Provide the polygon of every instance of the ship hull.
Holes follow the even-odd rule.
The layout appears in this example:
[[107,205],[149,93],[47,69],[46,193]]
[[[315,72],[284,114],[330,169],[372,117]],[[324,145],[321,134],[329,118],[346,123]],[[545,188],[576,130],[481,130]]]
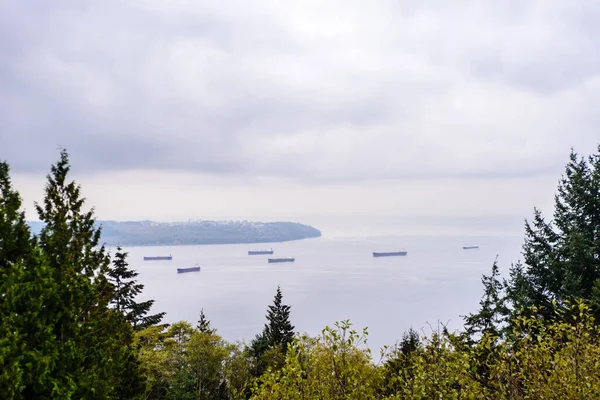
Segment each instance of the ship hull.
[[289,262],[293,262],[296,260],[293,258],[269,258],[268,261],[270,263],[274,263]]
[[172,260],[172,256],[164,256],[146,257],[147,256],[143,257],[144,261],[164,261],[168,260],[168,261]]
[[248,255],[271,255],[275,252],[272,250],[261,250],[257,251],[248,251]]
[[373,257],[382,257],[401,256],[406,256],[408,252],[404,251],[399,251],[401,252],[373,252]]
[[463,246],[463,250],[477,249],[480,247],[477,245],[473,245],[475,246]]
[[199,272],[200,271],[200,267],[189,267],[187,268],[177,268],[177,272],[178,274],[181,273],[195,272]]

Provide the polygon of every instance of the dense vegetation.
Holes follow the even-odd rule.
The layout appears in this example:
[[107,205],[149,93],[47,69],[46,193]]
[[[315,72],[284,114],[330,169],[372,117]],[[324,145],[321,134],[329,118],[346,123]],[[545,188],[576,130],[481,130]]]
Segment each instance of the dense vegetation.
[[597,154],[584,159],[572,152],[556,194],[554,217],[547,221],[538,209],[525,225],[524,260],[513,265],[505,280],[494,262],[490,275],[482,278],[483,294],[478,311],[465,317],[464,329],[453,333],[442,329],[423,336],[410,329],[398,342],[375,358],[367,346],[368,330],[356,331],[347,320],[325,328],[317,337],[295,334],[291,319],[291,306],[284,304],[282,290],[277,288],[272,305],[268,306],[264,329],[249,343],[229,343],[222,339],[201,309],[196,326],[184,321],[169,325],[161,324],[163,314],[149,315],[152,301],[136,302],[136,297],[143,289],[127,264],[127,254],[120,249],[111,257],[100,243],[101,231],[95,225],[93,211],[85,211],[79,186],[68,180],[69,164],[65,151],[48,176],[43,204],[35,205],[44,227],[38,234],[32,234],[21,209],[21,199],[11,184],[8,165],[0,162],[0,399],[473,399],[577,399],[600,398],[600,257],[600,147]]
[[[151,221],[96,221],[95,227],[102,229],[101,241],[108,246],[137,246],[222,244],[261,243],[280,242],[320,237],[322,232],[310,226],[293,222],[263,222],[241,221],[194,221],[174,223],[163,223]],[[28,224],[34,233],[41,230],[44,226],[42,222],[29,221]]]

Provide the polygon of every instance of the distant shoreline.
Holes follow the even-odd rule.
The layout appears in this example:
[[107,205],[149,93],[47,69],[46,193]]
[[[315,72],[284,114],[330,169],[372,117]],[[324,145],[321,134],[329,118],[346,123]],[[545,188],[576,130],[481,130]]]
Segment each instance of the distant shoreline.
[[[96,221],[96,226],[102,229],[101,240],[106,246],[113,247],[119,245],[133,247],[200,245],[235,244],[255,244],[278,243],[322,237],[321,231],[311,226],[295,222],[264,222],[242,221],[197,221],[168,223],[151,221]],[[32,221],[28,223],[33,233],[38,234],[44,226],[42,222]]]
[[[316,237],[310,237],[277,241],[263,242],[240,242],[206,243],[197,243],[165,244],[149,244],[133,245],[119,244],[120,246],[127,247],[166,247],[170,246],[174,247],[195,246],[210,246],[233,245],[245,245],[262,244],[264,245],[281,243],[292,242],[321,238],[322,236]],[[104,243],[105,246],[110,247],[116,247],[118,244],[112,244]]]

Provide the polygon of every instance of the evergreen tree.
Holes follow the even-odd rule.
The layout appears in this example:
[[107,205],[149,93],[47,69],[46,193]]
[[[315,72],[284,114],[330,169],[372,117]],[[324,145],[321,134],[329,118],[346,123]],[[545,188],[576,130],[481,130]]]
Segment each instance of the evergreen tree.
[[197,330],[202,333],[215,333],[215,330],[211,328],[210,322],[206,317],[204,313],[203,309],[201,309],[199,319],[197,325]]
[[422,346],[420,335],[413,329],[411,328],[403,334],[401,341],[394,346],[388,354],[381,371],[383,380],[380,391],[391,398],[399,392],[397,375],[402,374],[405,376],[414,376],[414,361],[417,352],[421,350]]
[[54,382],[47,372],[55,362],[55,339],[52,334],[53,316],[48,314],[45,310],[47,299],[51,299],[55,286],[49,278],[51,274],[48,265],[44,262],[26,223],[25,215],[21,208],[22,203],[19,194],[13,189],[9,174],[9,165],[0,161],[0,399],[21,399],[26,398],[24,391],[34,386],[52,386]]
[[31,250],[33,246],[31,240],[31,234],[25,220],[24,212],[21,210],[22,202],[19,194],[13,189],[10,177],[10,169],[7,163],[0,161],[0,266],[1,271],[5,271],[16,263],[26,261],[31,254]]
[[18,350],[22,343],[20,332],[13,330],[18,326],[14,308],[14,297],[19,291],[18,282],[24,273],[23,260],[29,257],[30,247],[29,238],[30,234],[24,222],[24,217],[21,211],[21,200],[19,195],[13,190],[9,175],[9,166],[1,161],[0,166],[0,368],[3,372],[0,376],[0,394],[4,398],[15,398],[20,392],[19,388],[23,384],[21,358]]
[[465,321],[466,334],[472,339],[485,334],[490,334],[498,337],[504,328],[508,312],[506,305],[503,282],[501,281],[496,258],[492,266],[492,271],[490,275],[483,275],[481,280],[484,287],[484,293],[480,303],[480,308],[477,313],[464,317]]
[[83,211],[84,201],[80,194],[80,186],[67,180],[70,167],[66,151],[62,151],[59,162],[52,166],[47,182],[43,204],[36,204],[38,216],[45,225],[39,236],[39,245],[43,256],[52,271],[52,279],[57,285],[52,297],[44,299],[45,312],[55,318],[51,333],[56,339],[53,366],[47,373],[53,383],[52,387],[27,387],[26,398],[34,398],[46,396],[60,398],[86,398],[133,397],[140,386],[139,373],[132,362],[132,331],[120,313],[108,307],[113,295],[113,286],[107,281],[110,259],[103,246],[99,246],[100,230],[95,228],[93,210]]
[[122,251],[121,247],[117,247],[117,250],[112,261],[113,267],[108,271],[109,281],[114,285],[114,292],[111,303],[115,309],[122,313],[127,321],[137,330],[144,329],[149,326],[156,325],[160,323],[165,314],[164,312],[152,315],[147,315],[155,300],[150,300],[142,302],[135,302],[135,297],[142,292],[144,285],[138,283],[135,279],[138,275],[137,272],[128,268],[128,264],[126,260],[128,253]]
[[403,354],[407,355],[412,354],[419,349],[421,344],[420,340],[420,336],[417,331],[409,327],[409,330],[403,334],[398,350]]
[[284,353],[285,354],[288,344],[291,343],[294,335],[294,327],[289,320],[291,306],[282,304],[282,293],[279,285],[277,289],[273,304],[268,307],[267,316],[267,323],[264,329],[265,337],[270,347],[280,346]]
[[245,352],[253,361],[254,366],[252,371],[254,376],[260,376],[266,370],[268,366],[276,366],[282,362],[286,352],[288,344],[291,343],[294,335],[294,328],[289,319],[291,306],[282,304],[282,293],[279,285],[272,305],[268,306],[267,315],[267,321],[261,333],[256,335],[247,348]]
[[261,333],[256,335],[251,341],[245,352],[251,359],[253,363],[252,372],[255,377],[261,376],[267,366],[265,360],[263,360],[263,356],[270,348],[268,339],[264,330]]
[[[546,221],[539,210],[535,209],[532,222],[526,221],[523,253],[525,264],[513,267],[507,287],[508,300],[515,312],[533,305],[538,307],[537,318],[553,319],[555,306],[564,307],[565,301],[575,298],[582,298],[600,304],[596,298],[600,281],[600,145],[597,153],[587,158],[580,157],[572,150],[563,176],[560,180],[555,198],[555,209],[552,221]],[[600,309],[595,309],[598,314]]]

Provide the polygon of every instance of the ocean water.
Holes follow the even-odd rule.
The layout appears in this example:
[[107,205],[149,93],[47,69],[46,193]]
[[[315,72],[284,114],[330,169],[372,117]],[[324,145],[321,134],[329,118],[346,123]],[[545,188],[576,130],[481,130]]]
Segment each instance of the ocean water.
[[[435,225],[411,235],[407,225],[397,229],[402,234],[390,235],[390,225],[385,225],[378,231],[374,223],[362,236],[360,230],[334,229],[334,224],[326,225],[321,238],[261,245],[230,245],[135,247],[127,248],[130,266],[139,272],[139,281],[146,286],[142,297],[156,300],[154,310],[167,312],[166,322],[185,320],[195,323],[201,308],[226,340],[250,340],[263,328],[267,306],[271,304],[277,285],[281,286],[285,303],[291,305],[291,320],[298,331],[316,335],[326,326],[348,318],[358,330],[368,326],[370,347],[376,355],[381,346],[394,344],[409,327],[428,334],[441,323],[454,330],[463,324],[460,316],[476,310],[482,293],[481,275],[489,272],[497,255],[502,273],[507,273],[510,263],[519,260],[523,237],[517,231],[523,219],[515,219],[513,225],[505,221],[503,230],[498,230],[499,223],[480,223],[476,226],[460,223]],[[295,256],[295,263],[268,264],[266,256],[248,256],[246,251],[255,248],[273,248],[277,257]],[[405,248],[409,255],[402,257],[372,258],[372,251],[393,251]],[[197,263],[203,268],[199,273],[176,274],[176,268],[192,266]],[[143,256],[164,255],[172,254],[173,261],[143,261]],[[463,250],[462,245],[479,244],[477,250]]]

